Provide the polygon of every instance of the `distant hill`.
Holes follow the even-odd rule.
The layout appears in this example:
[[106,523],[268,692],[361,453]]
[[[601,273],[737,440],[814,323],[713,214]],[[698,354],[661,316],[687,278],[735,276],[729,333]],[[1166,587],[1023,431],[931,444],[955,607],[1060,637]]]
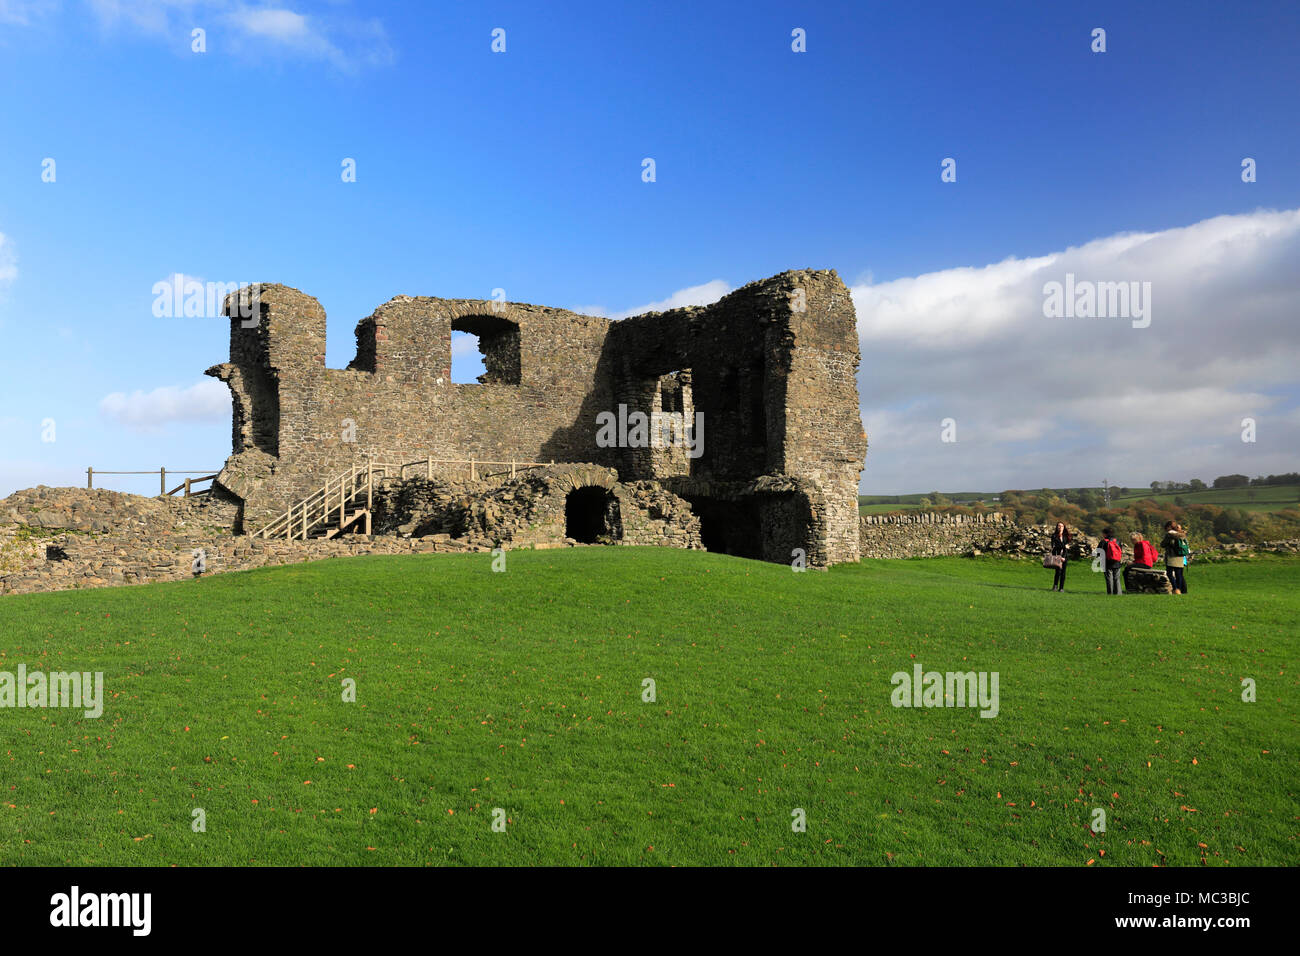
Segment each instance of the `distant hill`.
[[[1149,500],[1164,504],[1176,504],[1184,507],[1209,504],[1259,513],[1274,513],[1300,505],[1300,484],[1286,484],[1197,491],[1153,492],[1148,488],[1124,488],[1122,495],[1114,485],[1110,490],[1111,508],[1125,508],[1140,501]],[[863,514],[877,514],[911,510],[938,509],[953,506],[972,506],[981,501],[989,510],[998,510],[1002,492],[940,492],[943,502],[936,505],[931,492],[899,495],[859,495],[859,511]],[[1050,489],[1054,494],[1066,500],[1077,500],[1081,492],[1091,492],[1101,498],[1104,490],[1099,486],[1085,487]],[[1026,493],[1036,493],[1042,489],[1026,489]]]

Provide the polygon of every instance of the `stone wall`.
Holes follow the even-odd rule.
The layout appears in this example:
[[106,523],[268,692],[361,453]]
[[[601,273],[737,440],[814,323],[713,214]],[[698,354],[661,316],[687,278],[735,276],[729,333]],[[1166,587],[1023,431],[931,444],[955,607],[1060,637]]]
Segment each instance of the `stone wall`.
[[[803,548],[814,567],[858,559],[856,492],[866,447],[858,410],[856,321],[849,292],[835,272],[802,270],[749,284],[709,306],[683,308],[616,321],[528,304],[397,296],[356,325],[357,357],[343,370],[325,368],[325,313],[315,298],[281,285],[261,285],[236,295],[257,298],[256,322],[241,319],[233,296],[225,307],[231,318],[230,361],[207,370],[231,388],[233,399],[233,453],[215,483],[241,505],[240,528],[253,531],[338,472],[369,458],[402,464],[427,458],[579,463],[614,469],[621,485],[692,478],[700,513],[739,514],[758,524],[759,552],[750,556],[788,563],[791,549]],[[663,448],[597,445],[598,415],[617,414],[621,405],[628,413],[695,412],[703,419],[702,454],[694,458]],[[478,334],[486,370],[478,385],[452,384],[450,337],[454,329]],[[770,490],[748,504],[711,497],[712,489],[771,479],[788,480],[783,500]],[[726,547],[729,535],[711,535]]]
[[581,488],[601,493],[594,518],[604,520],[609,512],[608,543],[701,548],[700,526],[688,503],[652,482],[620,483],[613,469],[595,465],[567,465],[526,472],[514,480],[429,481],[424,478],[386,481],[376,492],[375,535],[347,534],[334,539],[284,540],[234,534],[236,504],[218,497],[150,498],[110,491],[39,487],[22,491],[0,502],[0,594],[121,585],[193,578],[195,551],[201,551],[205,574],[346,556],[430,552],[486,552],[496,548],[547,548],[581,544],[565,532],[570,491]]
[[[416,477],[385,481],[376,495],[374,531],[411,537],[436,536],[495,546],[551,546],[574,543],[669,546],[693,549],[701,548],[700,523],[688,503],[652,481],[620,482],[614,469],[592,464],[565,464],[530,470],[512,479],[490,482]],[[578,541],[568,529],[571,492],[590,490],[587,505],[598,525],[591,541]]]
[[[945,514],[926,512],[895,515],[861,515],[860,520],[860,553],[863,558],[904,558],[1001,553],[1040,556],[1049,550],[1054,524],[1021,526],[1008,516],[995,512],[982,515]],[[1073,540],[1069,553],[1072,560],[1090,556],[1096,545],[1096,540],[1083,535],[1078,528],[1069,527]]]
[[359,555],[483,551],[489,548],[430,538],[414,538],[350,536],[332,540],[292,541],[237,535],[178,534],[154,537],[139,535],[82,535],[56,534],[41,541],[44,559],[0,576],[0,594],[22,593],[194,579],[194,550],[202,550],[207,574]]
[[238,505],[221,497],[153,498],[99,489],[37,487],[17,492],[0,503],[0,594],[98,587],[194,578],[194,552],[201,549],[207,574],[342,556],[422,552],[487,551],[487,544],[431,538],[347,536],[336,540],[287,541],[261,539],[232,533]]
[[[727,534],[724,551],[774,554],[791,539],[814,543],[819,533],[818,518],[805,509],[814,494],[796,479],[776,477],[726,483],[682,476],[665,482],[620,482],[613,468],[589,464],[556,466],[500,482],[411,479],[385,482],[376,495],[376,535],[305,541],[268,540],[232,533],[237,504],[220,498],[148,498],[99,489],[37,487],[19,492],[0,502],[0,594],[192,579],[194,550],[202,550],[207,574],[354,555],[486,551],[496,548],[560,548],[577,542],[566,535],[565,512],[570,491],[586,489],[607,495],[597,515],[611,543],[697,548],[711,543],[710,534]],[[1048,549],[1052,525],[1019,526],[1001,514],[967,516],[928,514],[861,517],[861,549],[864,557],[897,558],[1000,553],[1036,559]],[[1252,545],[1232,544],[1193,549],[1196,562],[1241,560],[1255,553],[1300,554],[1300,541],[1288,540]],[[1097,540],[1075,533],[1072,558],[1090,557]]]
[[[927,512],[887,515],[861,515],[860,520],[860,552],[862,558],[906,558],[948,556],[975,556],[992,553],[1038,558],[1050,550],[1050,540],[1056,524],[1019,525],[1010,517],[996,512],[979,515],[966,515]],[[1238,543],[1207,545],[1192,542],[1194,560],[1202,562],[1214,562],[1262,554],[1291,555],[1300,554],[1300,540],[1280,540],[1249,544]],[[1069,526],[1073,541],[1068,553],[1072,560],[1091,558],[1099,542],[1097,538],[1085,535],[1076,526]],[[1132,559],[1131,548],[1125,539],[1122,543],[1125,562]]]

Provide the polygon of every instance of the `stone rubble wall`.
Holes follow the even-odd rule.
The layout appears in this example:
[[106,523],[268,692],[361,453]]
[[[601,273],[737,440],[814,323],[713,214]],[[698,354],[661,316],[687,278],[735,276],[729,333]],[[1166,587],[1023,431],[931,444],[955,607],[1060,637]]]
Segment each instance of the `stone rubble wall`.
[[17,572],[0,575],[0,594],[21,593],[127,585],[194,578],[193,551],[202,549],[208,574],[358,555],[482,551],[489,548],[432,539],[412,539],[347,536],[330,540],[293,541],[226,535],[178,535],[151,537],[135,535],[58,535],[43,542],[53,556]]
[[[207,574],[357,555],[489,551],[495,548],[554,548],[574,543],[563,538],[565,498],[574,487],[603,487],[617,501],[622,544],[702,548],[702,524],[684,496],[707,492],[713,500],[759,501],[758,516],[795,507],[788,519],[817,536],[801,503],[810,500],[793,478],[772,478],[725,487],[689,479],[676,479],[677,495],[653,481],[619,482],[613,469],[591,464],[556,466],[500,483],[411,479],[386,483],[376,494],[376,536],[346,535],[330,540],[290,541],[231,534],[236,504],[216,498],[149,498],[99,489],[37,487],[19,492],[0,502],[0,594],[111,586],[193,578],[193,551],[203,550]],[[864,558],[899,558],[1000,553],[1036,559],[1048,550],[1052,525],[1020,526],[1004,515],[963,516],[926,513],[860,518],[861,548]],[[1194,561],[1238,561],[1257,553],[1300,555],[1300,539],[1253,544],[1225,544],[1193,549]],[[1089,558],[1097,542],[1073,529],[1072,559]],[[755,540],[757,549],[775,548],[771,541]],[[783,547],[792,531],[775,532]]]
[[[906,558],[1001,553],[1040,556],[1050,550],[1050,538],[1056,524],[1020,526],[1009,516],[996,512],[980,515],[947,514],[925,512],[897,515],[862,515],[859,522],[860,550],[862,558]],[[1082,534],[1078,528],[1070,526],[1073,540],[1069,553],[1072,560],[1091,555],[1098,541]]]
[[[1039,558],[1050,550],[1051,536],[1056,524],[1019,525],[1009,516],[996,512],[979,515],[966,515],[926,512],[889,515],[860,515],[860,549],[862,558],[890,558],[897,559],[944,556],[977,556],[990,553]],[[1300,554],[1300,540],[1281,540],[1255,544],[1233,543],[1204,546],[1193,543],[1193,559],[1208,562],[1228,560],[1256,554]],[[1072,560],[1091,558],[1100,540],[1086,535],[1072,524],[1068,529],[1074,539],[1068,553]],[[1131,560],[1131,549],[1126,540],[1122,541],[1126,561]]]
[[257,538],[233,533],[238,504],[218,498],[152,498],[103,490],[40,487],[19,492],[0,502],[0,594],[100,587],[194,578],[194,552],[202,550],[206,574],[356,555],[449,552],[488,552],[495,548],[555,548],[576,543],[564,537],[566,493],[580,487],[604,487],[619,506],[618,544],[700,548],[699,522],[688,503],[652,482],[619,483],[615,470],[597,465],[569,465],[531,471],[501,482],[411,479],[386,481],[376,492],[374,535],[346,534],[334,539],[293,540]]
[[441,551],[488,550],[466,542],[388,537],[345,536],[336,540],[289,541],[280,539],[267,540],[232,534],[238,507],[234,501],[200,495],[190,498],[148,497],[105,490],[40,486],[20,491],[0,502],[0,594],[98,587],[193,578],[193,551],[203,550],[207,574],[343,556]]
[[564,464],[522,472],[515,478],[490,482],[417,477],[385,481],[376,494],[374,531],[412,537],[440,536],[465,539],[473,544],[551,547],[573,542],[566,540],[566,500],[569,492],[581,488],[605,488],[617,503],[617,528],[610,528],[610,544],[701,548],[699,522],[686,501],[651,481],[620,482],[615,469],[594,464]]

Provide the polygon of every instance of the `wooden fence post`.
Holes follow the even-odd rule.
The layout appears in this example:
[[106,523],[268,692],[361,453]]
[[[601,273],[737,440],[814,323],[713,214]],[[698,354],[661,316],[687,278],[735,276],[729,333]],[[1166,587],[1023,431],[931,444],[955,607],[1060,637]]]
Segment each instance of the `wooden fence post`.
[[87,471],[87,489],[93,489],[93,468],[88,466]]
[[433,471],[432,467],[433,461],[430,455],[430,457],[426,459],[426,476],[427,480],[431,481],[433,476]]
[[191,480],[193,479],[187,477],[184,481],[184,497],[187,498],[191,496]]
[[166,496],[166,472],[165,467],[160,469],[160,496]]

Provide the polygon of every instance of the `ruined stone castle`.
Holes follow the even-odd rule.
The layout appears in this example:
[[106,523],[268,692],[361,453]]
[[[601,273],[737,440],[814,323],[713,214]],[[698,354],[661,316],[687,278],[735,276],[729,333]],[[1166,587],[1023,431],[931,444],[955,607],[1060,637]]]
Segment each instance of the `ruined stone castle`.
[[[224,313],[231,318],[230,360],[207,371],[228,384],[233,397],[233,452],[214,483],[216,492],[238,504],[240,530],[253,533],[335,474],[368,462],[438,461],[408,474],[388,472],[376,507],[406,511],[377,516],[379,531],[401,527],[403,534],[440,533],[518,545],[588,541],[671,544],[790,564],[801,549],[810,567],[859,560],[857,489],[866,448],[855,383],[859,352],[851,295],[834,271],[793,271],[744,286],[710,306],[682,308],[615,321],[529,304],[398,296],[358,323],[356,355],[345,370],[325,367],[326,314],[315,298],[283,285],[253,286],[227,299]],[[702,427],[690,452],[680,444],[597,441],[602,421],[634,412],[650,417],[673,412]],[[451,382],[452,331],[476,335],[486,371],[477,385]],[[444,462],[512,462],[490,479]]]

